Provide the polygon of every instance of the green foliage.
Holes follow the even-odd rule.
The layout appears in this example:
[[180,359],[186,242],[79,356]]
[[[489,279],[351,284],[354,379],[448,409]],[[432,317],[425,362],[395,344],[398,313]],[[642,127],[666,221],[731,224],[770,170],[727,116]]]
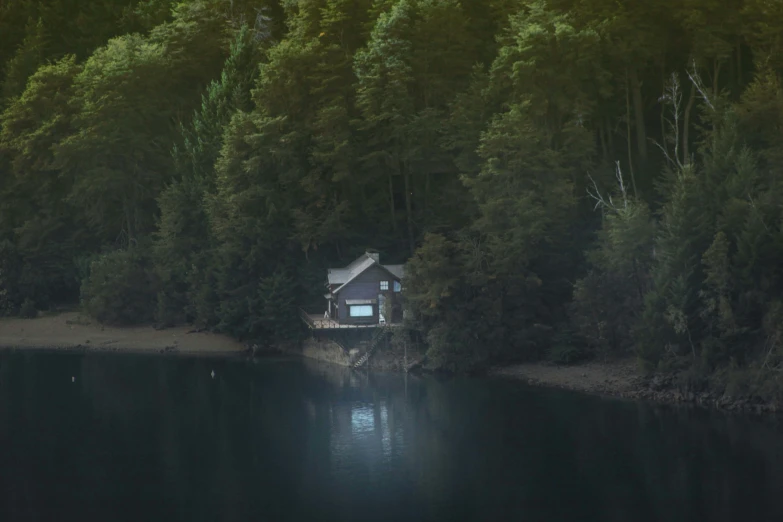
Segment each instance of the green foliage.
[[189,279],[195,261],[204,247],[209,231],[204,205],[204,185],[190,176],[179,182],[175,181],[163,191],[159,198],[161,213],[158,236],[153,248],[156,270],[162,286],[158,302],[157,323],[164,325],[182,322],[187,319]]
[[585,360],[587,356],[587,353],[583,347],[569,344],[562,342],[553,345],[548,355],[548,360],[553,363],[560,365],[567,365],[581,362]]
[[774,336],[774,330],[765,332],[763,318],[772,313],[775,293],[780,284],[777,259],[781,252],[779,206],[770,202],[779,195],[779,182],[761,178],[758,156],[742,144],[738,130],[746,123],[741,118],[755,115],[728,109],[724,114],[713,117],[714,127],[707,135],[702,151],[703,167],[697,178],[689,167],[673,178],[666,194],[668,200],[663,209],[661,232],[656,243],[658,257],[653,272],[654,286],[649,295],[645,312],[646,334],[659,343],[658,348],[647,347],[641,355],[651,360],[689,352],[694,360],[712,370],[731,361],[744,366],[758,357]]
[[124,10],[122,20],[122,25],[128,29],[128,32],[146,32],[170,20],[172,14],[173,8],[176,4],[175,0],[141,0],[134,6],[129,6]]
[[2,241],[0,244],[0,316],[6,316],[16,314],[23,299],[18,283],[21,275],[21,261],[19,257],[18,252],[14,245],[8,241]]
[[143,2],[137,0],[82,2],[78,0],[56,0],[45,2],[34,2],[26,0],[6,2],[0,7],[0,78],[0,107],[6,105],[23,92],[28,78],[40,67],[69,55],[74,55],[81,61],[98,47],[105,44],[112,38],[126,32],[134,32],[139,27],[128,23],[127,14],[142,8],[144,4],[169,4],[165,9],[170,9],[171,0]]
[[[637,355],[645,368],[690,368],[695,384],[728,367],[756,369],[765,380],[780,367],[780,296],[783,291],[783,184],[776,175],[783,166],[783,103],[780,7],[763,0],[716,4],[700,0],[654,2],[467,0],[222,0],[91,2],[4,2],[0,8],[0,314],[21,314],[82,296],[85,309],[101,321],[122,324],[155,320],[160,326],[189,322],[260,343],[282,343],[300,337],[296,306],[322,303],[324,269],[346,264],[354,254],[373,247],[395,262],[410,256],[404,292],[410,325],[428,344],[428,359],[443,369],[459,371],[493,363],[544,358],[568,364],[582,357]],[[613,163],[624,173],[619,190],[606,191]]]
[[258,297],[249,310],[249,316],[254,319],[254,323],[248,327],[248,336],[263,342],[269,345],[273,345],[298,340],[303,329],[297,314],[296,292],[293,279],[282,271],[278,270],[260,281],[258,288]]
[[448,238],[441,235],[429,234],[407,265],[404,283],[406,305],[413,325],[424,331],[428,347],[427,358],[433,364],[447,370],[465,370],[484,363],[497,354],[497,349],[501,346],[503,331],[500,322],[502,311],[500,303],[493,300],[487,284],[491,282],[483,272],[479,255],[468,237]]
[[724,232],[719,231],[711,245],[703,255],[702,262],[705,267],[705,273],[704,288],[701,292],[700,296],[703,302],[703,316],[713,323],[710,326],[715,330],[716,335],[724,336],[731,335],[737,327],[731,301],[732,287],[732,278],[729,254],[729,242]]
[[72,181],[63,174],[55,158],[54,149],[70,132],[74,112],[70,104],[73,93],[73,80],[82,71],[72,55],[58,61],[41,67],[29,79],[23,93],[8,106],[0,116],[0,151],[9,157],[8,177],[0,192],[3,202],[0,219],[12,231],[8,234],[13,238],[35,288],[35,299],[39,306],[46,307],[52,300],[61,301],[74,295],[78,290],[79,281],[73,263],[78,248],[90,248],[94,242],[79,235],[82,229],[75,218],[76,211],[67,200]]
[[13,58],[5,64],[5,72],[0,93],[0,100],[11,100],[19,95],[24,91],[27,80],[43,62],[46,51],[46,35],[43,22],[39,17],[38,21],[29,20],[25,29],[25,37]]
[[217,327],[219,331],[227,333],[240,339],[247,339],[269,345],[297,340],[302,329],[296,304],[296,289],[292,279],[279,269],[266,277],[263,277],[257,285],[243,289],[236,298],[222,299],[219,314],[221,321]]
[[215,163],[221,150],[223,131],[235,111],[240,110],[246,111],[251,109],[250,91],[256,78],[260,51],[248,26],[244,25],[237,31],[219,79],[211,82],[202,96],[201,107],[194,113],[191,125],[180,127],[184,139],[182,147],[174,147],[174,155],[178,170],[183,177],[193,177],[200,181],[207,182],[211,188]]
[[28,221],[50,221],[49,226],[57,227],[64,214],[69,214],[65,201],[69,187],[68,180],[63,178],[53,153],[59,143],[69,135],[74,114],[71,104],[74,95],[73,82],[82,69],[73,56],[67,56],[56,62],[40,67],[29,79],[23,93],[9,104],[0,116],[0,151],[9,157],[9,182],[6,187],[3,209],[4,219],[14,226],[19,226]]
[[135,247],[124,250],[118,250],[101,255],[91,262],[89,275],[81,284],[81,304],[86,313],[101,323],[109,325],[127,325],[150,322],[154,319],[157,282],[154,275],[151,257],[144,247]]
[[150,43],[137,36],[127,36],[113,40],[89,59],[75,81],[76,101],[80,110],[73,123],[80,130],[64,139],[58,150],[60,161],[76,172],[71,201],[84,211],[85,216],[99,235],[108,238],[122,233],[128,243],[149,230],[152,224],[154,197],[161,184],[163,171],[170,169],[168,155],[156,145],[164,139],[170,106],[164,98],[154,94],[167,88],[166,58],[161,46]]
[[622,192],[615,197],[621,201],[606,210],[603,225],[598,234],[596,248],[587,254],[591,269],[587,276],[575,284],[571,310],[573,324],[592,350],[602,357],[627,354],[635,344],[634,336],[644,304],[644,297],[650,289],[650,272],[653,260],[654,222],[645,204],[628,198]]
[[[25,300],[32,300],[39,308],[44,309],[62,300],[63,293],[69,291],[74,286],[78,286],[78,280],[75,273],[70,270],[70,260],[60,259],[59,264],[52,260],[41,257],[29,255],[29,251],[20,249],[9,240],[0,240],[0,316],[7,315],[18,315]],[[40,269],[49,267],[49,272],[41,273]]]
[[34,301],[28,297],[23,301],[19,312],[19,316],[23,318],[34,318],[38,315],[38,311],[36,305]]
[[753,367],[749,368],[735,367],[729,369],[725,382],[725,396],[737,398],[758,398],[764,401],[778,405],[783,404],[783,380],[778,370],[774,369]]
[[210,83],[199,110],[195,112],[190,126],[181,125],[183,145],[172,150],[179,179],[175,180],[161,192],[157,202],[161,212],[154,249],[155,266],[162,285],[158,298],[157,320],[159,324],[166,325],[190,320],[206,326],[215,326],[218,322],[214,313],[209,311],[219,306],[209,290],[210,282],[201,280],[203,274],[211,269],[211,231],[205,198],[215,189],[215,165],[222,147],[224,129],[236,111],[250,109],[250,89],[255,78],[258,61],[258,48],[248,27],[243,25],[237,33],[219,80]]

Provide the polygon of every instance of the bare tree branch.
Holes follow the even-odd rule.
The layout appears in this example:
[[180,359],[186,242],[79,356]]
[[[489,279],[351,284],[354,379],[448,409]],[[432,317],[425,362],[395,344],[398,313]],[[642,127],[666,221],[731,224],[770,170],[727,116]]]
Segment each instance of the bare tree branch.
[[[618,207],[614,204],[613,198],[609,196],[607,201],[601,193],[593,177],[589,173],[588,176],[593,186],[593,192],[588,185],[586,190],[589,196],[596,201],[596,205],[594,206],[594,210],[600,207],[610,209],[615,211],[619,211]],[[615,174],[618,182],[623,200],[623,208],[627,210],[628,204],[627,190],[625,186],[619,161],[616,161],[616,170]]]
[[596,200],[596,204],[594,207],[594,211],[600,207],[614,208],[612,204],[607,202],[600,193],[600,192],[595,181],[589,173],[588,176],[593,184],[594,192],[591,192],[589,185],[586,190],[589,196],[595,200]]
[[620,165],[620,161],[616,161],[616,177],[618,181],[621,191],[623,198],[624,206],[627,210],[628,201],[627,203],[627,196],[626,189],[624,183]]
[[[668,125],[673,138],[664,137],[664,141],[672,142],[674,146],[674,159],[670,156],[666,148],[657,142],[653,140],[653,142],[662,152],[666,160],[673,168],[682,170],[684,166],[679,157],[680,137],[680,121],[682,98],[683,96],[679,79],[676,73],[672,73],[671,78],[664,88],[664,92],[658,100],[666,105],[671,105],[672,109],[672,119],[664,115],[663,119]],[[686,164],[688,162],[687,158],[683,158]]]
[[749,193],[748,198],[752,209],[753,209],[762,225],[765,229],[767,233],[771,233],[769,228],[765,222],[751,195]]
[[706,89],[703,84],[701,79],[696,69],[695,59],[692,63],[692,72],[686,71],[687,75],[702,97],[704,101],[711,110],[715,111],[715,108],[706,92]]

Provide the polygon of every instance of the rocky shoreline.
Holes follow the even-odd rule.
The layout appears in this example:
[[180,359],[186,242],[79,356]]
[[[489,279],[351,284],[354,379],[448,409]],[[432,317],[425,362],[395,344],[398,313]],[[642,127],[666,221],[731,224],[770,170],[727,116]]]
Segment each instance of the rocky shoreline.
[[488,372],[488,376],[520,379],[529,385],[565,389],[602,396],[647,401],[669,405],[694,406],[733,412],[765,414],[773,414],[783,411],[783,405],[766,401],[757,396],[745,396],[733,397],[717,391],[694,391],[683,388],[676,374],[658,375],[647,377],[639,375],[635,361],[627,360],[609,363],[589,363],[582,365],[565,367],[536,363],[493,368]]
[[736,412],[764,414],[781,412],[781,405],[776,403],[766,401],[758,396],[742,396],[736,397],[728,396],[721,392],[712,390],[702,391],[692,391],[678,387],[676,375],[658,375],[650,379],[643,380],[638,390],[625,395],[630,399],[645,400],[676,405],[694,405],[707,408]]

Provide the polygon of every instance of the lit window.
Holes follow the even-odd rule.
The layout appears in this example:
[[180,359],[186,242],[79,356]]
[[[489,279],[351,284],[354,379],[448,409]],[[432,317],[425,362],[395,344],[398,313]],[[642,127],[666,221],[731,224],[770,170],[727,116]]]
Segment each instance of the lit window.
[[400,292],[401,290],[401,283],[398,281],[394,281],[394,292]]
[[389,290],[389,281],[380,281],[380,290]]
[[373,317],[373,309],[372,305],[363,305],[361,306],[349,306],[349,313],[350,317]]

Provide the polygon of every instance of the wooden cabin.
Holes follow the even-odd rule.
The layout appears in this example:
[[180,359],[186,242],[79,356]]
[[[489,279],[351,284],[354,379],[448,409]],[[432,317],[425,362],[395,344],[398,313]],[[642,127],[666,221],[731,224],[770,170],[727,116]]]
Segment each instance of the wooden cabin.
[[365,326],[402,323],[401,283],[404,272],[404,265],[382,265],[378,253],[367,252],[344,268],[329,269],[327,286],[328,292],[325,296],[327,300],[327,308],[323,321],[338,326]]

